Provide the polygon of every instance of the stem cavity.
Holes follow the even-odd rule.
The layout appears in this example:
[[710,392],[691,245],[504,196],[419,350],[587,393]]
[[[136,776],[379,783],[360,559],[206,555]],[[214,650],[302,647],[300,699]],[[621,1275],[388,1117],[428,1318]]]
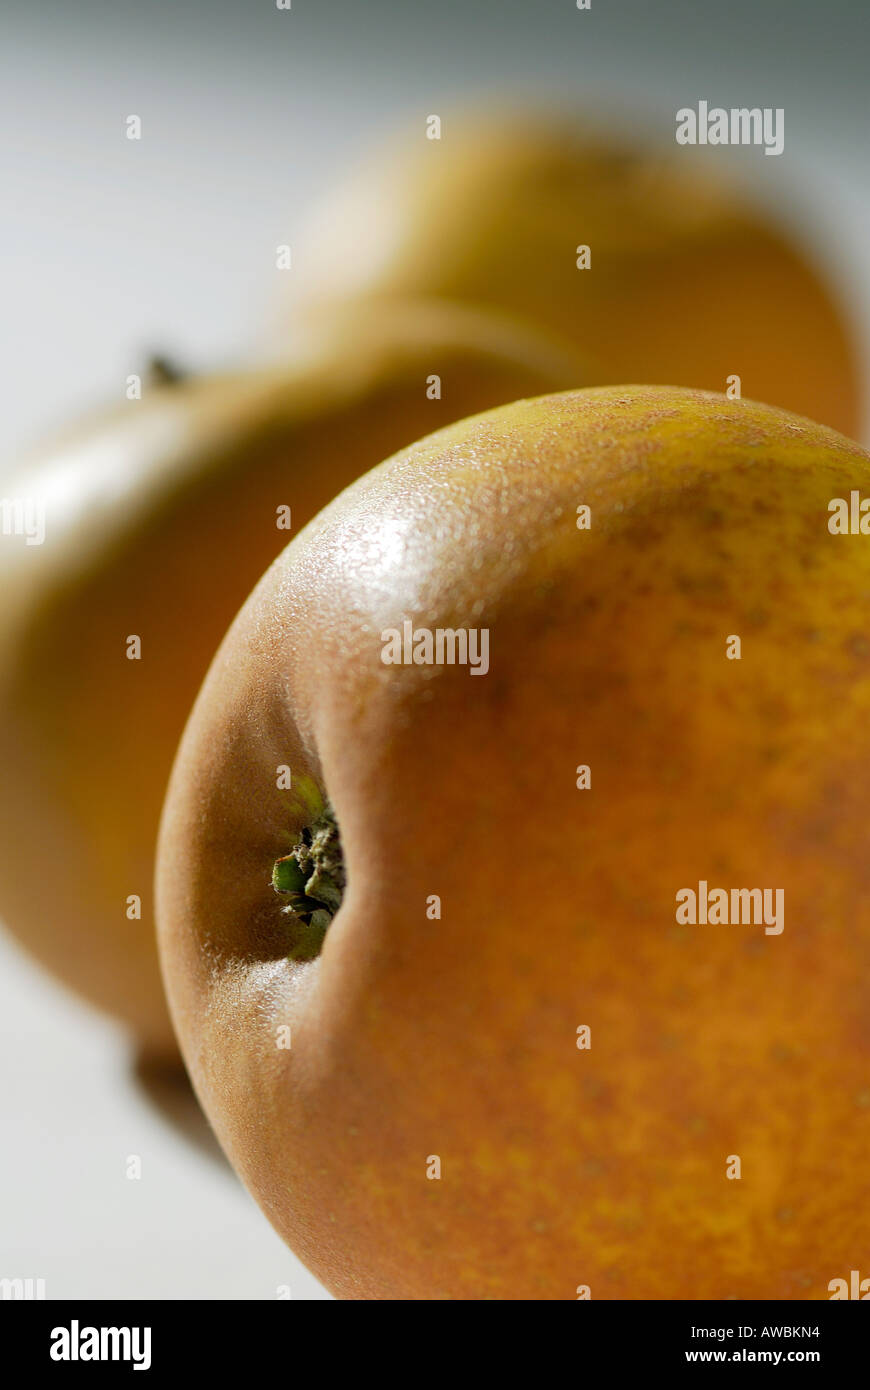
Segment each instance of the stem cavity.
[[272,872],[272,888],[286,901],[281,911],[289,920],[292,931],[292,942],[288,955],[289,959],[299,961],[311,960],[319,954],[327,928],[341,904],[346,884],[344,859],[336,818],[331,806],[327,802],[312,823],[303,829],[290,853],[275,862]]

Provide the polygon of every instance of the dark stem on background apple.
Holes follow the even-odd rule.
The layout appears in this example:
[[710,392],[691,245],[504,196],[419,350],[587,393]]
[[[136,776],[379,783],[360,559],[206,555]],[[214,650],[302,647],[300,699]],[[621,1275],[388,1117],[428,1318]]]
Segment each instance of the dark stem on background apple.
[[187,379],[189,373],[175,361],[162,353],[153,353],[148,357],[147,370],[147,378],[148,384],[155,387],[173,385]]
[[290,921],[292,928],[292,941],[287,955],[290,959],[300,961],[313,959],[319,954],[327,928],[341,904],[346,882],[344,858],[337,822],[331,805],[327,802],[318,817],[303,829],[290,853],[275,862],[272,872],[272,885],[275,891],[287,900],[282,912]]

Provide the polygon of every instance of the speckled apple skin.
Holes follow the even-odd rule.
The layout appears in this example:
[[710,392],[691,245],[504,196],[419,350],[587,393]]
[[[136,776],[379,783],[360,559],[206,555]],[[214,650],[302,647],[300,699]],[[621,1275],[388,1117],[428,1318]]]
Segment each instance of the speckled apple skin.
[[[828,1282],[866,1264],[870,1235],[866,1182],[870,1121],[870,862],[866,808],[870,764],[870,537],[830,535],[828,500],[870,485],[870,457],[846,439],[805,419],[747,401],[669,387],[593,389],[520,402],[453,426],[394,457],[342,494],[276,561],[241,612],[216,658],[183,739],[163,817],[158,877],[161,954],[175,1022],[197,1091],[232,1162],[276,1229],[336,1296],[354,1299],[573,1299],[584,1285],[595,1299],[828,1299]],[[343,835],[350,886],[317,960],[292,964],[270,870],[304,820],[303,799],[275,786],[281,764],[331,797]],[[408,618],[418,625],[489,627],[491,671],[476,678],[463,666],[384,665],[379,634]],[[752,925],[678,926],[675,893],[704,879],[712,885],[783,888],[786,926],[779,936]],[[590,765],[591,789],[577,790],[578,765]],[[589,530],[576,527],[581,504],[592,507]],[[741,660],[725,657],[732,636],[741,637]],[[579,1026],[591,1028],[591,1048],[576,1047]],[[441,919],[426,916],[432,894],[441,898]]]

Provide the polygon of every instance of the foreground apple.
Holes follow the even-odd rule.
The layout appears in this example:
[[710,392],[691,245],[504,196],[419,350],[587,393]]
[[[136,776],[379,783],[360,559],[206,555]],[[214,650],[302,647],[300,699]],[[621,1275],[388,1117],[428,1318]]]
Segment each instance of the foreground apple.
[[297,530],[346,484],[407,441],[477,409],[581,380],[576,362],[544,340],[490,316],[434,307],[359,319],[341,342],[324,341],[289,368],[166,385],[47,450],[2,484],[10,521],[43,517],[44,542],[31,545],[9,525],[0,538],[0,913],[22,942],[70,986],[132,1025],[145,1048],[154,1055],[176,1050],[159,976],[153,930],[152,885],[156,829],[171,763],[187,714],[219,639],[255,581],[289,538],[286,524]]
[[[441,141],[426,140],[424,129],[371,159],[324,203],[298,250],[296,323],[306,324],[306,303],[320,316],[331,303],[338,314],[359,301],[428,296],[512,309],[578,342],[589,361],[588,383],[629,382],[675,383],[725,392],[729,376],[740,375],[743,395],[794,410],[858,437],[862,413],[859,360],[844,308],[799,247],[721,177],[714,153],[684,148],[663,154],[596,134],[575,119],[526,115],[480,117],[462,113],[445,118]],[[578,250],[589,247],[589,268],[578,270]]]
[[[346,491],[290,545],[259,584],[221,646],[184,735],[164,811],[158,860],[158,914],[164,973],[186,1061],[223,1146],[271,1222],[333,1293],[345,1298],[577,1298],[762,1298],[827,1299],[829,1281],[862,1264],[870,1241],[865,1165],[870,1132],[870,982],[866,784],[870,766],[870,648],[866,633],[870,538],[830,532],[829,500],[870,488],[870,456],[839,435],[773,408],[680,389],[632,387],[582,391],[517,403],[453,426],[396,456]],[[445,632],[464,629],[468,663],[428,664]],[[738,890],[730,926],[716,892]]]

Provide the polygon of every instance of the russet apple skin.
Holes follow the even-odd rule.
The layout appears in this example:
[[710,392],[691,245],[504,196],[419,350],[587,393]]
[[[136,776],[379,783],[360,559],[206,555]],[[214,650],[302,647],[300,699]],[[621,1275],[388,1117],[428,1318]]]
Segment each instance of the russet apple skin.
[[[334,1295],[351,1299],[570,1299],[586,1284],[595,1299],[828,1299],[828,1281],[861,1264],[870,1239],[866,1170],[870,1125],[870,925],[866,790],[870,761],[869,541],[827,532],[828,500],[870,487],[870,456],[843,436],[765,405],[680,389],[625,386],[526,400],[457,424],[402,452],[347,490],[292,542],[254,591],[219,650],[184,734],[163,813],[157,876],[159,937],[166,984],[184,1055],[200,1098],[231,1161],[273,1225]],[[343,839],[348,888],[316,960],[288,960],[288,925],[269,878],[318,802],[330,798]],[[426,627],[488,626],[491,670],[477,679],[463,666],[384,665],[379,634],[409,618]],[[785,931],[777,937],[756,926],[678,926],[675,894],[699,883],[784,889]],[[276,770],[291,766],[294,790],[278,790]],[[578,505],[591,506],[591,529],[577,530]],[[591,789],[576,789],[578,765],[590,765]],[[725,657],[732,636],[742,638],[741,660]],[[591,1028],[591,1048],[577,1050],[579,1026]],[[740,1180],[725,1177],[734,1154],[742,1161]],[[426,916],[432,894],[441,897],[441,918]]]
[[[294,283],[296,325],[332,310],[340,317],[359,302],[427,296],[513,310],[577,343],[590,364],[585,384],[672,383],[724,392],[733,373],[741,376],[742,395],[796,411],[858,438],[866,423],[856,331],[835,291],[790,233],[774,224],[723,176],[716,151],[684,148],[659,153],[601,133],[576,118],[528,114],[459,112],[445,119],[440,142],[406,137],[366,161],[324,202],[299,250],[303,272]],[[578,271],[576,249],[589,246],[592,268]]]
[[[70,987],[129,1024],[147,1053],[177,1055],[158,967],[153,922],[153,863],[159,813],[178,739],[213,652],[247,593],[289,538],[277,525],[277,507],[289,506],[297,530],[345,485],[407,441],[482,407],[583,380],[575,358],[505,319],[430,306],[360,318],[340,342],[323,337],[290,365],[163,386],[51,447],[4,481],[4,495],[36,498],[47,505],[45,544],[28,547],[21,536],[0,537],[0,915],[20,941]],[[142,639],[142,660],[128,660],[126,642],[133,633]],[[442,375],[442,399],[427,398],[427,377]],[[141,919],[127,919],[127,901],[133,893],[141,897]]]

